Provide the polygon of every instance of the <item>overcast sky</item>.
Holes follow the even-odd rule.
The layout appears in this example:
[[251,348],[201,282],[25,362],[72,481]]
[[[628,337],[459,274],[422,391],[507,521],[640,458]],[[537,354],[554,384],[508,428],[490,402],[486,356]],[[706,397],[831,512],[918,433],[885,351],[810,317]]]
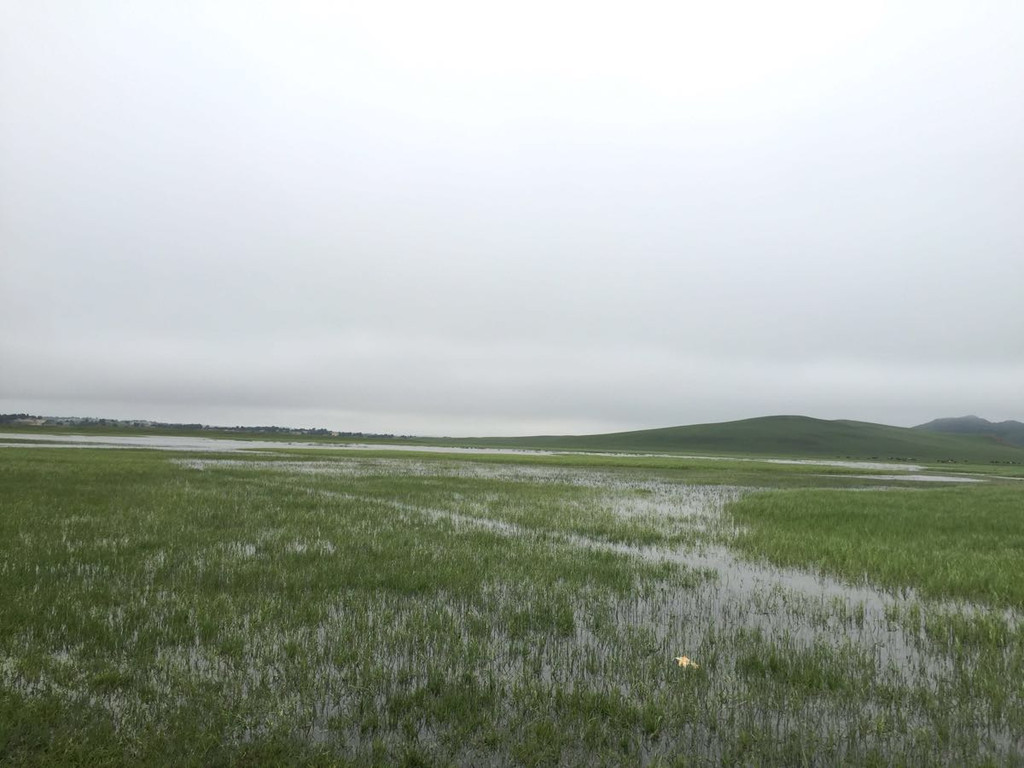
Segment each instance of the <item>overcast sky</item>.
[[231,424],[274,424],[410,434],[515,434],[612,431],[790,413],[907,425],[971,412],[993,419],[1024,419],[1024,3],[972,1],[538,2],[245,2],[0,0],[0,411]]

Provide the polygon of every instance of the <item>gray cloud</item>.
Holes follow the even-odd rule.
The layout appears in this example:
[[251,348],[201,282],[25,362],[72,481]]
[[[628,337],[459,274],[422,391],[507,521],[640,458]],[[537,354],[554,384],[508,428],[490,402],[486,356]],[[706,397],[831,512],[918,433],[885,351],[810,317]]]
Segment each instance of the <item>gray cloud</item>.
[[626,17],[610,8],[559,2],[494,16],[475,4],[388,5],[367,9],[269,3],[258,10],[226,2],[193,7],[167,3],[141,7],[10,4],[0,11],[0,409],[227,422],[295,423],[398,432],[545,432],[635,428],[790,412],[907,424],[970,411],[994,418],[1022,418],[1019,393],[1024,390],[1023,222],[1018,213],[1024,175],[1022,10],[1016,3],[868,3],[836,10],[814,3],[762,4],[641,4]]

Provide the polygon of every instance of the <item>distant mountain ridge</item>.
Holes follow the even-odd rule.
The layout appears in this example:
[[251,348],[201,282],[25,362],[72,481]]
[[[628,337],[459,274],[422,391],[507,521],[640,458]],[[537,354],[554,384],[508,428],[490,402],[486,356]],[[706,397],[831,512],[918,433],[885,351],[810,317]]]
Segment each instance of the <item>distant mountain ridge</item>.
[[1024,464],[1024,448],[1007,443],[987,434],[954,434],[846,420],[829,421],[802,416],[781,415],[734,421],[595,435],[538,436],[510,438],[488,437],[444,440],[447,444],[546,449],[734,455],[744,454],[816,458]]
[[988,436],[1006,444],[1020,447],[1024,447],[1024,423],[1012,420],[1000,422],[993,422],[973,415],[960,417],[948,418],[940,418],[915,427],[914,429],[936,433],[963,435],[977,435]]

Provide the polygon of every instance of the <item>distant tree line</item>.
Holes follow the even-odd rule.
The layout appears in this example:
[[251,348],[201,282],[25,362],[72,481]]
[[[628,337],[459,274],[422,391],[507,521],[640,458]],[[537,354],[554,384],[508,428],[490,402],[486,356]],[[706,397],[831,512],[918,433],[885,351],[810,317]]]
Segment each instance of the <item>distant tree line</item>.
[[269,425],[259,426],[237,426],[231,427],[213,426],[196,423],[171,423],[143,420],[126,420],[84,417],[47,417],[22,413],[16,414],[0,414],[0,425],[40,426],[45,427],[70,426],[122,428],[185,431],[209,431],[251,434],[269,434],[293,436],[340,437],[351,438],[395,438],[394,434],[334,431],[323,428],[292,428]]
[[20,413],[22,414],[0,414],[0,424],[9,424],[24,421],[34,420],[42,418],[28,414]]

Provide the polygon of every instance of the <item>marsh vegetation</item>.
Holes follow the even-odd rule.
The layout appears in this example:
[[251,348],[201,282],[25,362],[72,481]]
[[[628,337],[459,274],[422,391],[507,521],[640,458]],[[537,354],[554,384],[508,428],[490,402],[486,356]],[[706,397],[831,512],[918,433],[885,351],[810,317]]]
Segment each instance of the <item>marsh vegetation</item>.
[[[343,765],[996,765],[1024,765],[1024,630],[1020,622],[1024,487],[998,479],[967,487],[912,488],[839,467],[608,457],[395,455],[298,451],[220,456],[146,451],[11,447],[0,451],[0,758],[3,764],[250,764],[257,761]],[[679,667],[682,654],[697,666]]]

